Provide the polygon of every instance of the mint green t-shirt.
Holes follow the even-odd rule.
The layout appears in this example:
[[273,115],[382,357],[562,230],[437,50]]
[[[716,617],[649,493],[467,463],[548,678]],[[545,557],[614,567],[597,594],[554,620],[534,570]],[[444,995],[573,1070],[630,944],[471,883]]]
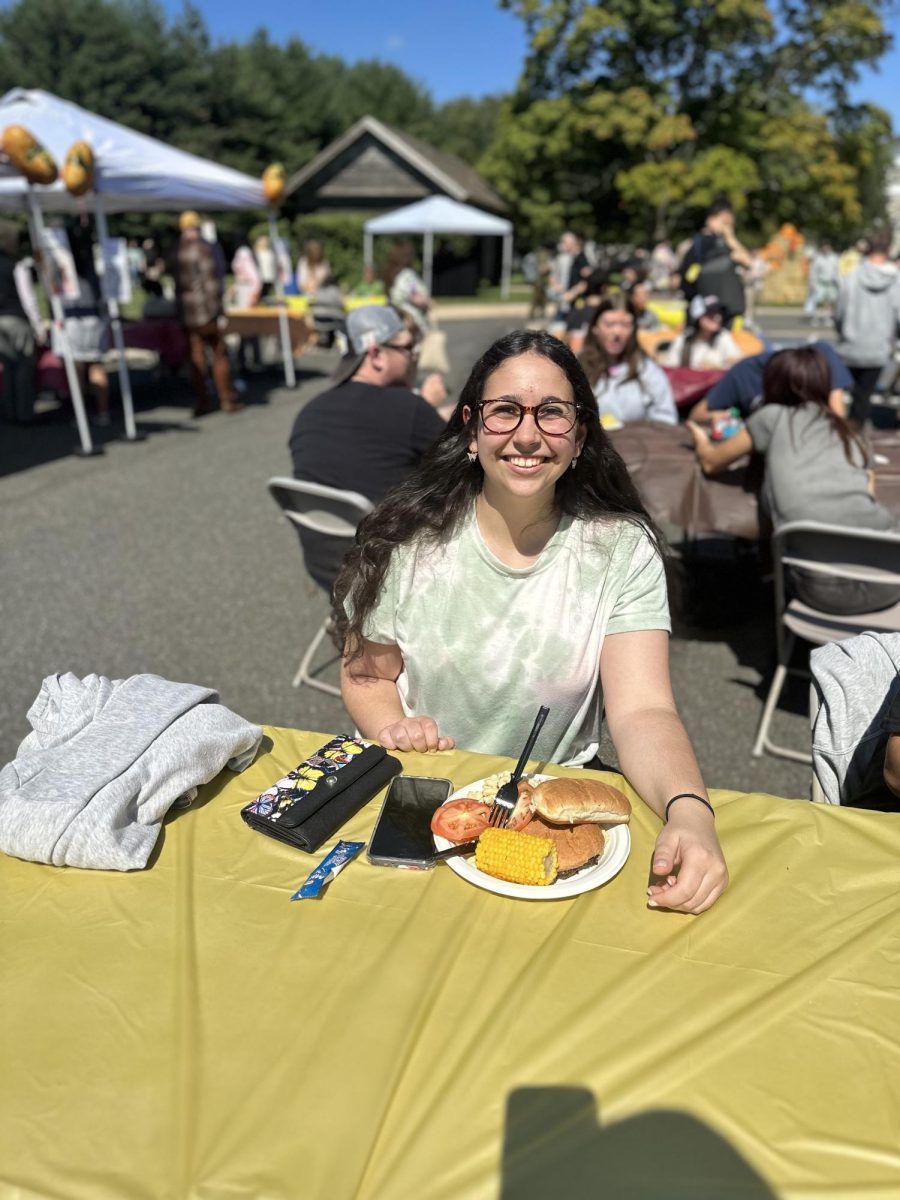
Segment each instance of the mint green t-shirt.
[[473,509],[450,544],[400,546],[393,552],[379,599],[364,624],[363,635],[372,642],[398,645],[405,665],[397,683],[405,715],[433,716],[441,733],[454,737],[457,747],[487,754],[519,757],[540,705],[551,708],[532,757],[552,762],[588,761],[599,745],[602,698],[599,677],[600,653],[606,634],[653,629],[671,629],[663,564],[644,528],[620,517],[585,521],[565,515],[537,562],[524,569],[504,565],[485,545]]

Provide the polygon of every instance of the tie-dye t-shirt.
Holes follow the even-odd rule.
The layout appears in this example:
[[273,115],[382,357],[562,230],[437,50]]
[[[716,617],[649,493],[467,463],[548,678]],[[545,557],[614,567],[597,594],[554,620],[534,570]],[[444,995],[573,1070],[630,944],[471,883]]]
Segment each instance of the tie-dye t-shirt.
[[433,716],[441,733],[454,737],[457,747],[489,754],[519,757],[540,705],[551,708],[532,757],[555,762],[590,759],[599,744],[602,698],[599,677],[600,653],[606,634],[655,629],[671,630],[663,563],[644,529],[630,520],[609,518],[585,521],[565,515],[537,562],[526,568],[509,568],[484,543],[473,509],[451,543],[434,546],[411,543],[394,550],[379,599],[364,624],[363,635],[372,642],[398,645],[405,665],[397,683],[405,714]]

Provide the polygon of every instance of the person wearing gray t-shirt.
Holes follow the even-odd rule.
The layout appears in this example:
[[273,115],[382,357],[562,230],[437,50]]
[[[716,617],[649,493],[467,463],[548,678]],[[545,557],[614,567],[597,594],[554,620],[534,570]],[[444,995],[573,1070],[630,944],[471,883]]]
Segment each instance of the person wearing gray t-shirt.
[[[754,449],[765,457],[765,475],[760,499],[776,530],[790,521],[814,521],[847,527],[880,530],[900,529],[900,521],[874,498],[874,481],[865,448],[842,417],[829,406],[830,374],[827,358],[811,346],[779,352],[766,363],[763,379],[764,405],[749,417],[743,429],[722,443],[714,443],[699,425],[689,422],[700,464],[705,474],[716,474]],[[900,590],[896,586],[825,578],[794,570],[788,574],[792,589],[804,602],[827,613],[846,614],[878,610],[900,601]]]

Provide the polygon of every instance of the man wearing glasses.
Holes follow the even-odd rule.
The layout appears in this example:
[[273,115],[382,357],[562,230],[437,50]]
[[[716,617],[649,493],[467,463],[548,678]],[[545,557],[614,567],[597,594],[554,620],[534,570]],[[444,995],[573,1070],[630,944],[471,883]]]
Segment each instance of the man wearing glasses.
[[[418,353],[418,333],[410,330],[401,314],[390,306],[375,305],[356,308],[347,317],[348,348],[334,374],[332,387],[309,402],[297,415],[289,441],[295,478],[361,493],[375,503],[410,474],[442,430],[452,410],[441,375],[430,375],[415,392]],[[300,533],[308,572],[323,587],[329,591],[342,557],[326,537],[304,529]]]

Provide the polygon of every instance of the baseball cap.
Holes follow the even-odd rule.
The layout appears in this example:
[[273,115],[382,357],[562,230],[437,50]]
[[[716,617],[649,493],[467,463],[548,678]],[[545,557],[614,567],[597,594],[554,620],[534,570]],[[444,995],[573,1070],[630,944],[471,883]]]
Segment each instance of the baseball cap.
[[719,298],[714,295],[696,295],[691,300],[688,312],[689,320],[695,324],[703,316],[711,316],[723,313],[723,306]]
[[201,219],[198,213],[192,210],[188,210],[181,213],[179,217],[179,228],[183,231],[192,228],[200,228],[201,224]]
[[374,346],[383,345],[407,328],[402,316],[395,308],[387,305],[367,305],[351,310],[346,319],[346,333],[348,348],[333,375],[334,382],[339,384],[347,380],[359,369],[368,350]]

